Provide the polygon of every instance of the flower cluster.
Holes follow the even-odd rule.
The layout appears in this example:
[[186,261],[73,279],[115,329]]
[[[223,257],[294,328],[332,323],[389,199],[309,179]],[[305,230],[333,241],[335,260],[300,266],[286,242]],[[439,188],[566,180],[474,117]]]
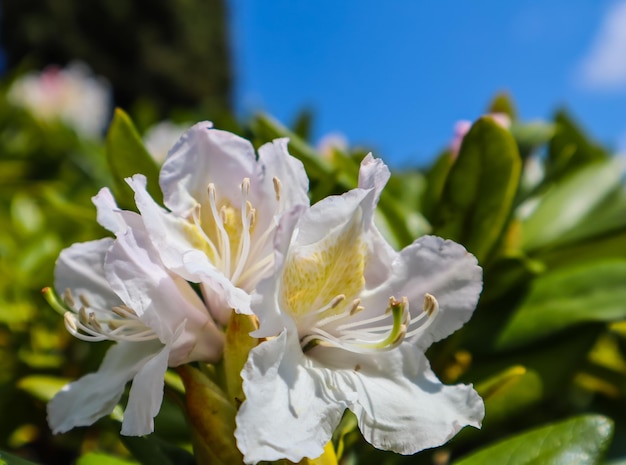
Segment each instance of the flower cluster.
[[112,106],[110,86],[104,78],[93,75],[86,64],[79,62],[73,62],[63,69],[52,65],[39,73],[33,72],[28,73],[16,80],[12,85],[7,95],[8,100],[15,105],[27,109],[39,120],[48,122],[58,120],[76,131],[79,135],[87,137],[100,137],[109,121]]
[[285,458],[294,461],[320,456],[346,410],[354,412],[364,438],[378,448],[409,454],[443,444],[466,425],[479,427],[484,413],[483,402],[470,385],[443,386],[431,369],[423,352],[434,342],[458,330],[471,316],[482,288],[482,271],[475,258],[457,243],[426,235],[398,253],[388,244],[374,223],[374,211],[390,172],[381,160],[368,155],[361,164],[357,188],[309,206],[308,181],[302,164],[287,152],[287,140],[280,139],[255,150],[248,141],[204,122],[190,128],[171,149],[161,169],[159,182],[164,195],[164,207],[156,203],[146,191],[146,179],[139,174],[128,179],[139,213],[119,209],[107,188],[94,197],[99,223],[113,233],[114,237],[75,245],[62,252],[55,271],[55,290],[61,295],[67,329],[81,340],[115,340],[98,371],[66,386],[48,405],[49,423],[56,433],[93,422],[117,406],[127,382],[132,381],[121,434],[140,435],[150,433],[163,396],[163,375],[168,368],[194,361],[212,363],[222,359],[226,326],[233,312],[254,315],[259,327],[252,334],[259,342],[250,352],[241,373],[245,398],[237,410],[235,437],[246,464]]

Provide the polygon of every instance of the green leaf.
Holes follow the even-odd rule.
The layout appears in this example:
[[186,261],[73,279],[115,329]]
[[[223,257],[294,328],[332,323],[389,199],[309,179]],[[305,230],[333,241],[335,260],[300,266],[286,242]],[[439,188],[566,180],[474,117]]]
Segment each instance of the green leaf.
[[325,160],[311,147],[302,139],[298,135],[291,131],[269,116],[264,114],[258,114],[251,124],[255,134],[265,142],[278,138],[285,137],[289,137],[289,149],[291,153],[302,161],[309,176],[318,179],[323,179],[333,172],[333,168],[329,162]]
[[19,388],[27,392],[39,400],[46,402],[50,401],[61,388],[73,380],[70,379],[43,375],[31,375],[20,379],[17,384]]
[[556,132],[549,145],[547,161],[547,176],[553,179],[558,178],[564,174],[578,169],[589,163],[590,163],[608,158],[606,154],[602,148],[591,142],[583,132],[566,112],[561,110],[555,116]]
[[114,190],[118,204],[124,208],[131,208],[135,205],[132,191],[126,184],[124,179],[139,173],[147,177],[147,187],[148,191],[158,204],[162,202],[162,194],[158,185],[159,168],[145,147],[140,136],[128,115],[122,110],[117,107],[106,137],[106,152],[109,165],[115,181]]
[[[603,213],[603,227],[612,227],[620,225],[613,220],[618,212],[614,212],[610,202],[605,202],[619,187],[626,166],[621,159],[616,158],[604,161],[597,162],[575,172],[557,183],[540,198],[539,203],[530,215],[521,223],[521,247],[525,250],[530,251],[549,245],[553,245],[582,238],[586,235],[597,233],[598,225],[587,219],[592,215],[599,215]],[[600,206],[607,208],[607,212],[597,212]],[[577,228],[585,228],[587,231],[577,231]]]
[[542,121],[534,121],[536,122],[520,123],[513,123],[510,129],[518,144],[522,158],[525,159],[538,148],[551,140],[555,133],[555,127],[553,124]]
[[37,465],[36,463],[8,453],[0,450],[0,465]]
[[613,432],[613,422],[608,418],[598,415],[585,415],[576,417],[560,422],[534,429],[505,440],[500,441],[461,460],[454,462],[454,465],[473,465],[496,464],[519,465],[569,465],[574,463],[578,465],[591,465],[600,464],[605,451],[609,445]]
[[154,434],[142,437],[120,436],[120,438],[126,447],[137,460],[144,465],[151,465],[155,464],[164,465],[193,465],[195,461],[192,455],[188,452],[164,441]]
[[434,234],[463,243],[481,262],[485,260],[498,241],[509,216],[512,203],[518,185],[521,167],[521,161],[515,141],[510,133],[488,117],[482,117],[472,127],[463,140],[458,158],[452,167],[448,176],[437,212]]
[[517,116],[517,112],[513,101],[509,93],[505,92],[501,92],[495,95],[487,110],[488,113],[502,113],[507,115],[511,120],[515,120]]
[[117,457],[111,456],[101,453],[94,452],[90,452],[82,456],[77,460],[76,465],[134,465],[140,462],[132,461],[128,460]]
[[497,349],[509,349],[530,343],[577,324],[585,322],[607,322],[626,318],[626,260],[611,260],[562,269],[547,273],[534,280],[529,292],[497,337],[496,344]]

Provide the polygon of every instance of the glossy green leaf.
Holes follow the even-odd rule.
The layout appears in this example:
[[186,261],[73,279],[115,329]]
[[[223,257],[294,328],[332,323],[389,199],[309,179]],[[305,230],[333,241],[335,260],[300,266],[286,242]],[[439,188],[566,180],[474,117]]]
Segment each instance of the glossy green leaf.
[[72,381],[71,379],[44,375],[29,375],[19,380],[17,386],[21,389],[27,392],[36,398],[42,401],[47,402],[65,385]]
[[463,243],[481,262],[485,260],[498,241],[508,218],[519,180],[521,165],[521,161],[515,141],[510,133],[488,117],[483,117],[476,122],[463,140],[458,158],[450,170],[436,214],[433,233]]
[[529,292],[497,337],[496,345],[497,349],[508,349],[530,343],[555,333],[571,326],[585,322],[608,322],[626,318],[626,260],[613,260],[556,270],[545,274],[534,280]]
[[612,437],[613,431],[613,422],[608,418],[597,415],[588,415],[575,417],[564,421],[537,428],[498,442],[467,457],[455,462],[454,465],[474,465],[495,464],[518,465],[572,465],[599,465]]
[[124,459],[117,457],[115,457],[101,453],[94,452],[90,452],[82,456],[76,461],[76,465],[134,465],[140,463],[138,462]]
[[291,153],[302,161],[309,176],[319,179],[326,177],[333,172],[333,168],[329,162],[325,160],[311,147],[295,133],[288,129],[268,115],[262,114],[257,115],[252,123],[252,127],[257,136],[264,141],[270,141],[277,138],[285,137],[289,138],[289,149]]
[[0,465],[37,465],[36,463],[8,453],[0,450]]
[[192,455],[185,450],[177,447],[161,439],[154,434],[142,437],[126,436],[119,436],[126,447],[137,461],[144,465],[151,465],[155,464],[164,465],[193,465],[195,461]]
[[597,220],[587,219],[592,215],[600,215],[596,210],[602,206],[609,209],[608,216],[603,220],[607,222],[606,227],[619,226],[620,222],[615,220],[611,202],[604,204],[605,200],[619,187],[626,165],[622,159],[616,158],[610,160],[597,162],[586,167],[561,180],[541,197],[537,206],[527,218],[522,221],[521,247],[525,250],[530,251],[549,245],[553,245],[581,238],[586,234],[576,231],[576,228],[590,228],[591,233],[597,232],[598,225]]
[[487,113],[502,113],[507,115],[511,120],[515,120],[517,116],[517,112],[515,106],[515,104],[510,94],[506,92],[500,92],[495,95],[488,108]]
[[513,123],[510,130],[518,144],[522,158],[525,159],[541,146],[549,142],[555,133],[555,126],[550,123],[542,121],[534,121],[536,122],[518,123]]
[[139,134],[129,116],[122,110],[117,108],[106,137],[106,152],[109,165],[115,181],[114,191],[118,202],[122,207],[130,208],[134,206],[133,192],[127,185],[124,179],[139,173],[145,175],[147,179],[147,190],[158,203],[162,202],[162,194],[158,185],[159,169],[156,163],[146,149]]
[[567,173],[572,172],[592,162],[606,159],[607,156],[603,149],[588,139],[588,138],[569,115],[564,111],[559,111],[555,116],[555,134],[549,144],[547,162],[547,176],[552,179],[556,179]]

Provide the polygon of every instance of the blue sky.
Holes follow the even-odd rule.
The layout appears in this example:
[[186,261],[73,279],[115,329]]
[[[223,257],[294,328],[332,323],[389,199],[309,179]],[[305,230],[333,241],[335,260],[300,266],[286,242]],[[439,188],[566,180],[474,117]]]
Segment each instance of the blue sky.
[[288,124],[305,106],[315,112],[315,139],[333,131],[343,133],[351,144],[366,144],[395,167],[427,164],[450,139],[456,120],[478,118],[496,91],[507,90],[513,95],[522,119],[548,118],[558,106],[567,106],[587,130],[597,139],[616,148],[626,149],[626,0],[559,0],[500,2],[493,1],[471,2],[444,0],[436,2],[389,0],[385,2],[365,0],[276,0],[270,1],[232,0],[230,4],[236,77],[237,112],[243,116],[261,108]]

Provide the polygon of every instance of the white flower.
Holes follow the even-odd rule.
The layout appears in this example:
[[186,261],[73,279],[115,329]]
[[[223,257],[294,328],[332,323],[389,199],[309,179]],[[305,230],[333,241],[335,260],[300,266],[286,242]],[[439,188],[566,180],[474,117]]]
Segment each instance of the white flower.
[[91,242],[75,244],[62,252],[55,267],[55,288],[63,297],[68,311],[65,315],[66,326],[73,335],[86,341],[118,341],[107,353],[99,370],[65,386],[48,404],[48,422],[55,433],[65,432],[74,427],[88,425],[112,411],[122,396],[126,383],[133,380],[122,426],[122,435],[144,435],[153,431],[153,419],[159,411],[163,395],[163,378],[168,366],[175,366],[192,361],[214,362],[220,359],[224,335],[215,325],[201,299],[186,281],[167,270],[150,240],[137,213],[118,210],[109,191],[104,189],[94,198],[100,223],[116,234],[116,239],[108,238]]
[[172,122],[168,120],[157,123],[147,129],[144,135],[144,140],[146,148],[156,162],[160,164],[164,161],[170,149],[181,136],[188,128],[188,125],[178,124]]
[[237,414],[236,439],[247,463],[285,458],[295,462],[320,455],[347,408],[356,414],[359,427],[366,440],[378,448],[409,454],[445,443],[465,425],[479,427],[484,414],[484,403],[470,385],[445,386],[431,370],[424,353],[430,344],[447,336],[462,326],[471,316],[482,288],[482,272],[474,257],[458,244],[432,236],[422,237],[398,253],[387,244],[373,224],[372,218],[379,194],[389,176],[386,166],[369,155],[362,163],[358,188],[340,196],[327,198],[308,209],[300,218],[295,214],[284,216],[276,242],[276,273],[259,284],[253,308],[262,323],[255,336],[268,338],[251,351],[242,373],[245,400]]
[[301,162],[289,155],[285,138],[261,146],[256,156],[253,146],[247,141],[229,132],[213,129],[210,122],[197,123],[187,131],[170,151],[161,169],[160,182],[167,210],[157,205],[147,192],[145,177],[135,176],[128,181],[135,193],[135,200],[149,235],[166,267],[189,281],[199,283],[208,306],[214,318],[225,325],[233,308],[242,313],[250,313],[250,295],[260,280],[272,272],[274,265],[273,240],[279,217],[298,204],[308,205],[308,180]]
[[75,130],[78,134],[89,137],[96,137],[101,136],[109,121],[111,109],[111,91],[108,82],[100,77],[95,77],[84,63],[74,62],[62,69],[52,66],[39,73],[31,72],[17,79],[10,88],[7,96],[9,101],[15,105],[28,109],[35,117],[43,121],[50,121],[59,120]]

